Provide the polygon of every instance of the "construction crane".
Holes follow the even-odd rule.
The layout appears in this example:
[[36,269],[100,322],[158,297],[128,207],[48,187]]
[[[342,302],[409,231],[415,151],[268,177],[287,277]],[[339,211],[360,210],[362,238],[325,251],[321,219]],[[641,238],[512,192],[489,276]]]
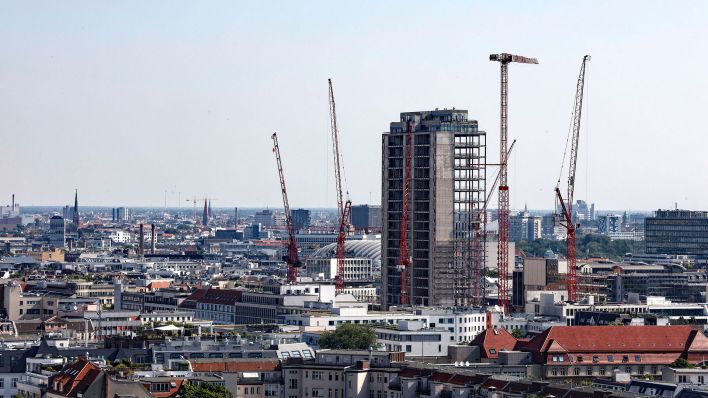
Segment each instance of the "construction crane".
[[408,239],[407,235],[408,227],[409,198],[410,194],[411,171],[412,151],[413,147],[412,124],[408,119],[407,126],[406,140],[404,140],[405,149],[404,182],[402,214],[400,228],[400,239],[399,243],[400,249],[400,262],[397,268],[400,274],[400,305],[410,305],[409,284],[411,258],[409,254]]
[[341,154],[339,148],[339,133],[337,124],[336,109],[336,105],[333,91],[332,80],[328,78],[329,98],[329,109],[333,149],[337,205],[339,220],[339,225],[336,250],[337,268],[337,274],[335,280],[336,293],[341,293],[344,288],[345,254],[345,244],[347,233],[349,216],[351,209],[351,202],[348,197],[348,191],[346,203],[344,200],[342,181],[343,168]]
[[282,161],[277,137],[277,133],[274,132],[271,137],[273,141],[273,152],[275,153],[279,175],[280,184],[282,195],[288,233],[287,255],[283,257],[287,265],[287,279],[288,283],[293,283],[297,282],[298,272],[298,268],[302,265],[298,258],[298,250],[295,235],[295,231],[292,220],[283,172]]
[[[484,277],[483,272],[484,267],[483,252],[484,231],[481,230],[481,226],[484,220],[488,206],[491,201],[492,195],[499,181],[500,173],[497,174],[481,208],[474,212],[475,201],[472,202],[473,210],[473,218],[472,255],[472,306],[479,307],[483,304],[484,294],[484,286],[482,282]],[[513,140],[507,152],[507,157],[510,155],[517,140]]]
[[186,199],[186,202],[192,202],[193,206],[193,219],[196,226],[198,224],[198,220],[197,215],[196,208],[198,201],[196,195],[195,195],[193,199]]
[[[572,129],[569,133],[570,147],[570,160],[568,172],[568,182],[566,200],[564,200],[560,190],[560,174],[555,190],[556,198],[560,205],[561,211],[559,224],[565,228],[567,232],[566,238],[567,250],[567,280],[566,280],[568,299],[570,301],[576,301],[577,297],[576,264],[576,227],[573,217],[572,207],[573,203],[580,128],[582,110],[586,63],[591,59],[590,55],[585,55],[582,60],[581,68],[577,82],[575,99],[572,120]],[[563,164],[560,169],[562,175]],[[565,160],[565,152],[562,160]]]
[[500,159],[498,205],[498,276],[499,280],[498,301],[500,306],[507,310],[509,306],[508,257],[509,213],[509,189],[507,175],[508,160],[507,155],[508,151],[507,144],[508,137],[507,133],[508,79],[508,63],[538,64],[537,59],[504,53],[499,54],[490,54],[489,59],[500,63],[501,67],[500,116]]

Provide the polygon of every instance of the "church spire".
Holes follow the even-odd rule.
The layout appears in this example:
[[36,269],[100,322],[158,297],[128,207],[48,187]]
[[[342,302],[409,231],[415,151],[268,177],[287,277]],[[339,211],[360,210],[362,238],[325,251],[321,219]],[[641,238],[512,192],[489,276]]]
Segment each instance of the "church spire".
[[78,205],[78,189],[76,189],[75,194],[75,199],[73,213],[73,223],[75,224],[76,228],[78,228],[80,220],[79,210]]

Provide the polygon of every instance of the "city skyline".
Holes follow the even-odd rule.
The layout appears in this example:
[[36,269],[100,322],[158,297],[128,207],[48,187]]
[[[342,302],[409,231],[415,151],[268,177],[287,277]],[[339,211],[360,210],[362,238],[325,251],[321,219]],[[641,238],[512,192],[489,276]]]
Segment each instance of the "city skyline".
[[[167,189],[168,207],[195,195],[216,197],[215,207],[279,207],[280,195],[269,135],[278,130],[282,142],[283,160],[293,207],[335,207],[327,107],[327,77],[334,79],[348,187],[354,203],[380,203],[380,135],[400,112],[440,108],[466,109],[488,135],[488,154],[498,153],[498,67],[488,61],[488,54],[506,50],[539,58],[535,68],[511,68],[509,137],[518,140],[509,167],[512,208],[552,208],[579,62],[586,52],[594,57],[588,67],[586,112],[581,137],[576,197],[596,203],[600,209],[614,209],[701,208],[708,199],[708,188],[687,171],[708,166],[700,151],[701,133],[693,119],[708,102],[701,69],[705,55],[696,51],[692,43],[708,34],[702,20],[707,4],[685,1],[680,8],[656,2],[569,4],[556,1],[533,6],[518,2],[502,5],[456,2],[433,8],[421,2],[359,5],[215,3],[201,7],[180,2],[171,7],[130,2],[96,7],[83,2],[80,15],[51,3],[34,6],[11,2],[2,6],[0,35],[13,38],[3,45],[4,62],[0,69],[0,116],[4,122],[1,156],[7,173],[0,195],[0,204],[5,205],[14,192],[22,205],[58,205],[71,203],[74,186],[85,205],[162,207]],[[417,28],[437,25],[435,31]],[[497,172],[490,167],[488,179]]]

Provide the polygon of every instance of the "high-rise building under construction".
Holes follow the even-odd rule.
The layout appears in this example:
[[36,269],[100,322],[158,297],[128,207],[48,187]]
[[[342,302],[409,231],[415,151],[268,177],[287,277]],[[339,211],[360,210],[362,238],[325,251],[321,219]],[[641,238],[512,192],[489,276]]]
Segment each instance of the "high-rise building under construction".
[[477,121],[469,120],[467,110],[442,110],[400,113],[400,120],[390,123],[390,131],[382,134],[382,249],[383,303],[387,306],[399,304],[401,295],[400,232],[403,207],[407,145],[407,125],[411,123],[413,146],[411,152],[408,219],[408,250],[411,260],[408,273],[409,304],[417,305],[467,306],[471,303],[472,253],[472,229],[480,221],[479,212],[485,200],[486,133],[478,130]]

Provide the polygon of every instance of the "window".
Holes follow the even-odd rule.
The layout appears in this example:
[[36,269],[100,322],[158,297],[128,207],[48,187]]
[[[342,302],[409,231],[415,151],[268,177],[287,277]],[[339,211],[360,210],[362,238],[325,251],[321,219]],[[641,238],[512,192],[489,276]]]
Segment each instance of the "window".
[[624,355],[622,358],[622,362],[625,363],[629,362],[629,357],[628,355]]
[[592,367],[588,366],[587,368],[586,366],[586,375],[588,376],[592,376]]
[[574,372],[573,372],[575,376],[579,376],[580,374],[580,368],[576,367],[574,368]]
[[555,367],[554,366],[551,370],[551,374],[554,376],[557,376],[558,374],[558,369]]
[[705,384],[705,380],[704,376],[700,375],[702,376],[698,376],[698,383],[701,384]]
[[608,355],[607,358],[608,362],[614,362],[614,356],[612,355]]
[[296,379],[290,379],[290,383],[289,388],[293,389],[298,388],[298,380]]
[[595,363],[599,363],[599,356],[593,356],[593,362]]
[[312,374],[312,379],[315,380],[322,380],[323,371],[313,371]]
[[577,356],[576,358],[577,362],[582,363],[583,361],[583,356]]
[[603,376],[606,374],[606,368],[604,367],[600,367],[599,369],[599,373],[602,377]]
[[687,376],[685,375],[679,375],[678,378],[678,383],[686,383],[687,381]]
[[635,362],[641,362],[641,356],[639,355],[635,355]]

